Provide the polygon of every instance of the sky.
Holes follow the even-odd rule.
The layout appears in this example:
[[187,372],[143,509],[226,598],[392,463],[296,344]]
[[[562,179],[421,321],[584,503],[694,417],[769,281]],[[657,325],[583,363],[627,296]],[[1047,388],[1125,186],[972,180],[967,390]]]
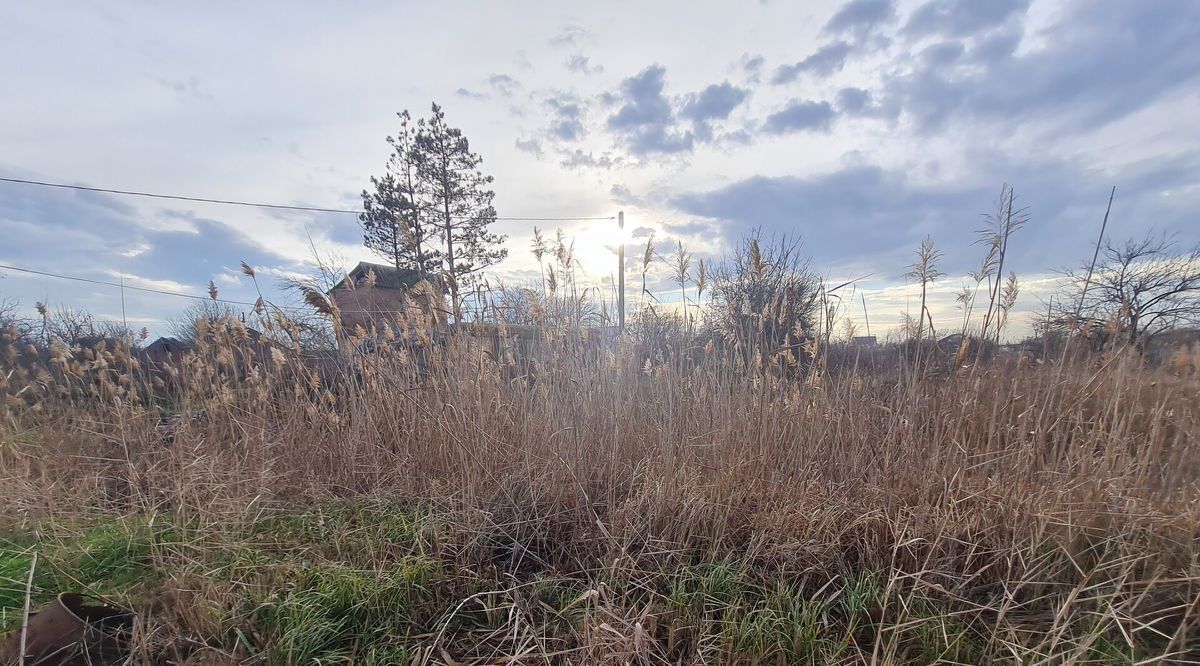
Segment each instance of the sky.
[[[665,260],[680,242],[697,257],[716,262],[747,233],[798,239],[814,270],[834,283],[853,279],[876,332],[895,326],[917,292],[903,276],[926,235],[943,253],[932,299],[935,324],[954,328],[956,292],[982,255],[974,235],[1007,182],[1030,220],[1011,240],[1008,264],[1023,285],[1013,329],[1019,332],[1056,286],[1056,271],[1090,258],[1111,188],[1117,187],[1107,234],[1116,241],[1148,232],[1174,234],[1186,245],[1200,241],[1200,6],[1195,0],[878,0],[767,2],[152,3],[127,1],[0,4],[0,176],[198,197],[357,210],[370,177],[382,173],[401,109],[423,118],[436,101],[468,138],[494,182],[498,215],[513,217],[611,217],[624,210],[631,267],[651,231]],[[354,215],[271,210],[142,198],[0,183],[0,264],[199,296],[214,281],[223,298],[253,301],[259,289],[277,299],[276,280],[312,270],[314,252],[344,267],[368,259]],[[0,299],[78,307],[160,333],[188,300],[0,270]],[[490,277],[511,284],[537,284],[539,272],[529,247],[534,225],[574,240],[584,281],[606,290],[617,268],[615,223],[605,221],[497,222],[511,255]],[[665,306],[680,300],[663,260],[651,272],[651,286]],[[256,286],[237,268],[244,260],[259,271]],[[846,310],[862,326],[862,303]]]

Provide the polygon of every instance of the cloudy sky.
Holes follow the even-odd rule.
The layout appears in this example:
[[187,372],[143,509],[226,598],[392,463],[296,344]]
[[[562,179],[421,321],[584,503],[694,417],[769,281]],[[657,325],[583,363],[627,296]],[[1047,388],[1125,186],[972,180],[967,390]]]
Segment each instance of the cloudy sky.
[[[801,237],[814,266],[832,279],[871,275],[861,282],[874,327],[894,325],[913,292],[902,277],[920,240],[930,234],[945,255],[935,316],[947,325],[954,316],[952,295],[979,257],[973,234],[1007,182],[1032,218],[1011,243],[1010,265],[1026,285],[1020,309],[1037,310],[1056,270],[1090,255],[1110,187],[1118,187],[1109,229],[1114,239],[1156,230],[1200,242],[1200,2],[1192,0],[873,0],[766,2],[283,3],[5,3],[0,9],[0,53],[5,91],[0,98],[0,176],[192,196],[354,209],[370,176],[381,172],[399,109],[424,117],[435,100],[464,131],[494,178],[500,216],[610,216],[624,209],[633,244],[653,230],[663,255],[679,240],[698,256],[717,257],[748,231]],[[242,260],[257,266],[266,290],[277,276],[306,271],[315,248],[348,264],[366,258],[353,215],[287,212],[145,199],[0,183],[0,264],[200,295],[212,279],[226,298],[254,300],[254,287],[235,269]],[[103,316],[121,318],[121,294],[110,287],[70,283],[0,269],[0,297],[88,308]],[[602,286],[615,272],[615,232],[609,222],[546,222],[574,239],[587,279]],[[495,273],[510,282],[535,282],[538,268],[528,250],[533,222],[505,222],[496,229],[509,235],[510,258]],[[125,317],[154,331],[188,303],[181,298],[126,292]]]

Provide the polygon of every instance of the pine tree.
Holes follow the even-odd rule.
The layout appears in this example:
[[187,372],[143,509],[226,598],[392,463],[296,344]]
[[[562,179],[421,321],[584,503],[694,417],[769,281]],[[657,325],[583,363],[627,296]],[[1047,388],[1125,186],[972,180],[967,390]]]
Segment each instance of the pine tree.
[[411,114],[406,110],[398,114],[401,121],[401,129],[395,137],[386,137],[392,149],[384,176],[370,178],[374,192],[362,192],[364,212],[359,216],[364,228],[364,245],[390,261],[395,267],[427,271],[437,270],[440,260],[440,250],[431,242],[437,240],[424,216],[428,200],[417,171],[419,159],[416,141],[424,123],[420,120],[415,128],[411,127]]
[[443,110],[435,103],[430,117],[420,128],[415,139],[419,179],[426,218],[436,228],[442,244],[441,257],[456,318],[461,318],[459,294],[461,288],[470,285],[481,271],[496,264],[507,256],[507,250],[501,246],[507,237],[489,232],[488,227],[496,220],[496,212],[492,204],[495,192],[487,188],[494,180],[480,171],[482,157],[470,151],[468,140],[459,129],[447,126]]

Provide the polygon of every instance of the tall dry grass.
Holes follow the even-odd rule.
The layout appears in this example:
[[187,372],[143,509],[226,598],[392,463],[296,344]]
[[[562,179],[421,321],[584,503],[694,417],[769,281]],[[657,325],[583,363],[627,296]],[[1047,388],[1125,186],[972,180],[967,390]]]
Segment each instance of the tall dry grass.
[[[83,515],[166,516],[200,544],[269,514],[355,498],[401,502],[442,525],[427,546],[458,575],[487,581],[488,592],[467,585],[447,593],[440,621],[411,639],[424,663],[518,655],[527,663],[788,663],[807,653],[815,662],[898,663],[930,660],[1052,662],[1194,659],[1200,646],[1200,389],[1194,379],[1143,368],[1136,356],[1121,353],[1060,366],[996,362],[934,374],[871,372],[865,363],[797,376],[717,343],[688,349],[627,337],[610,346],[547,330],[528,354],[502,332],[494,348],[466,334],[439,340],[401,325],[380,335],[375,350],[319,372],[286,348],[255,348],[232,322],[223,322],[193,356],[164,374],[133,368],[127,350],[56,350],[43,365],[26,365],[19,347],[9,352],[0,463],[3,520],[10,529]],[[849,596],[861,580],[875,581],[862,619],[829,610],[813,631],[836,638],[827,652],[802,652],[795,628],[807,609],[788,615],[748,591],[784,586],[799,603]],[[564,576],[583,585],[586,610],[554,631],[522,614],[524,586],[541,576]],[[492,594],[508,601],[496,632],[455,635],[452,620]],[[173,631],[204,641],[206,624],[186,607],[215,589],[202,588],[161,608]],[[702,602],[679,605],[679,581],[702,569]],[[714,593],[712,571],[734,571],[745,592]],[[954,648],[954,631],[970,639]]]

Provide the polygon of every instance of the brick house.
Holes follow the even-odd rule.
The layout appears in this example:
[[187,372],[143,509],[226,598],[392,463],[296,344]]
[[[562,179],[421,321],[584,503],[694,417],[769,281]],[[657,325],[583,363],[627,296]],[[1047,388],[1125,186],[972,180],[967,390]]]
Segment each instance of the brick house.
[[398,317],[405,316],[408,324],[432,329],[446,326],[449,310],[444,283],[438,276],[425,272],[366,262],[361,262],[336,286],[326,294],[340,309],[340,322],[345,333],[350,333],[360,326],[366,331],[385,322],[394,328]]

